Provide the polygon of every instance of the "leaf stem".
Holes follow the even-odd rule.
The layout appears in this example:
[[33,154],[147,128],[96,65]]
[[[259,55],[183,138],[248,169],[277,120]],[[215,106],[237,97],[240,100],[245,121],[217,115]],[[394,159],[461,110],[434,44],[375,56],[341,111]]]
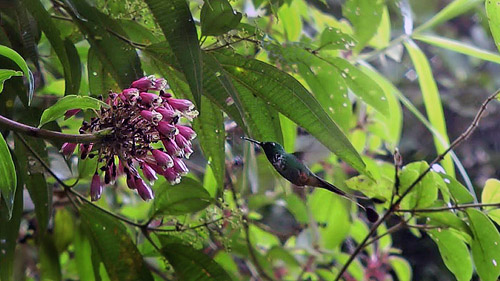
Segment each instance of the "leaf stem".
[[73,143],[95,143],[99,142],[102,138],[102,136],[95,135],[91,134],[66,134],[54,131],[47,130],[34,127],[14,121],[5,117],[0,114],[0,126],[7,128],[7,129],[15,132],[22,133],[29,136],[39,138],[50,140],[55,140]]

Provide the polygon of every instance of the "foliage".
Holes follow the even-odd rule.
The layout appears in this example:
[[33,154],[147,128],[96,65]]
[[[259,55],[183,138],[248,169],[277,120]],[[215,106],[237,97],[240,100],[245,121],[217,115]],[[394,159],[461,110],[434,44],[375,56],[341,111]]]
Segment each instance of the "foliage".
[[[500,0],[415,1],[349,0],[345,1],[313,0],[266,1],[190,0],[99,0],[71,1],[19,0],[3,3],[0,12],[0,125],[0,280],[172,280],[385,280],[389,279],[410,280],[418,274],[407,256],[400,253],[397,230],[409,229],[412,241],[422,237],[434,242],[431,248],[442,257],[440,274],[451,274],[458,280],[469,280],[476,275],[482,280],[497,280],[500,274],[500,232],[500,182],[494,178],[476,184],[482,195],[478,197],[461,160],[450,148],[464,144],[481,119],[492,96],[467,117],[477,116],[469,129],[451,134],[447,111],[451,98],[442,93],[453,84],[473,83],[484,92],[493,92],[495,85],[482,76],[475,81],[464,81],[461,67],[453,67],[454,59],[467,61],[467,67],[498,69],[500,54],[488,45],[462,41],[459,30],[452,33],[455,19],[481,18],[483,26],[476,26],[486,40],[500,49]],[[83,159],[58,152],[68,136],[78,140],[80,124],[89,122],[101,108],[117,109],[103,102],[112,93],[120,93],[134,81],[146,75],[164,76],[174,97],[193,100],[200,115],[192,124],[198,136],[194,156],[187,162],[191,172],[176,186],[161,178],[152,185],[156,197],[150,202],[141,201],[125,177],[118,177],[96,203],[87,199],[99,156]],[[357,193],[377,200],[360,200],[362,205],[374,207],[382,218],[371,224],[358,206],[326,190],[302,188],[281,179],[261,150],[239,138],[243,136],[282,143],[319,175],[349,193]],[[402,150],[407,142],[432,146],[427,156]],[[447,61],[454,72],[443,80],[437,60]],[[428,132],[408,141],[415,124]],[[473,100],[480,104],[484,98],[474,95]],[[64,114],[76,109],[74,117]],[[458,134],[458,141],[449,143]]]

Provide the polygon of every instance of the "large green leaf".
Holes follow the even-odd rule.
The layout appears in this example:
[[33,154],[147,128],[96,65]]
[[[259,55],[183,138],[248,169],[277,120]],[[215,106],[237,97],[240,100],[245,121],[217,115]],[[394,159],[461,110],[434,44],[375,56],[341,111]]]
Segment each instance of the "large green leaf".
[[25,6],[33,16],[42,30],[46,36],[59,59],[63,67],[65,82],[65,95],[72,94],[77,94],[80,86],[81,72],[81,67],[79,57],[74,46],[71,41],[68,40],[64,41],[61,37],[60,31],[53,21],[49,13],[45,9],[39,0],[23,0]]
[[74,253],[74,258],[78,275],[81,280],[85,280],[94,281],[94,271],[92,261],[92,253],[91,244],[87,233],[84,227],[80,224],[76,229],[75,236],[73,241]]
[[42,115],[40,119],[40,123],[39,127],[41,127],[45,124],[52,121],[56,120],[64,115],[67,110],[74,109],[93,109],[98,110],[102,107],[110,107],[102,101],[91,97],[85,96],[69,95],[64,97],[58,101],[53,105],[45,110]]
[[[435,135],[434,142],[436,149],[439,154],[444,152],[449,146],[449,142],[444,115],[439,92],[429,63],[425,55],[415,43],[411,40],[405,42],[405,46],[408,51],[416,70],[427,114],[430,122],[433,126],[440,134],[445,144],[444,146],[441,141]],[[453,177],[455,174],[454,166],[450,155],[446,155],[441,163],[448,174]]]
[[23,74],[21,71],[17,71],[8,69],[0,69],[0,94],[3,90],[3,88],[4,82],[14,76],[23,76]]
[[[481,49],[471,45],[465,44],[461,42],[442,37],[429,35],[414,35],[413,38],[420,41],[439,47],[467,55],[475,57],[480,59],[497,63],[500,63],[500,55],[486,50]],[[500,12],[500,8],[498,11]]]
[[457,204],[459,204],[470,203],[474,201],[474,198],[464,186],[459,182],[455,178],[445,174],[439,173],[438,173],[443,179],[444,181],[447,185],[451,196]]
[[70,5],[73,9],[69,10],[74,22],[77,23],[81,31],[85,34],[88,41],[96,53],[100,61],[109,71],[121,88],[128,88],[133,81],[142,77],[143,73],[138,55],[134,48],[125,42],[113,35],[113,33],[126,34],[117,21],[111,18],[94,7],[92,7],[85,1],[72,1]]
[[391,265],[399,281],[408,281],[412,280],[412,268],[409,262],[403,258],[398,256],[390,256],[389,258],[389,262]]
[[320,37],[321,43],[318,49],[328,49],[326,50],[335,49],[341,49],[348,50],[352,48],[352,47],[356,45],[356,41],[349,35],[344,33],[339,29],[331,27],[328,27],[323,30]]
[[202,36],[216,36],[221,35],[237,27],[243,15],[239,12],[234,11],[230,4],[227,0],[205,0],[200,15],[201,26],[201,30]]
[[498,0],[489,0],[485,1],[486,12],[488,19],[491,32],[493,36],[493,38],[498,49],[499,51],[500,49],[500,1]]
[[120,87],[113,78],[107,65],[103,64],[103,62],[99,59],[98,52],[95,47],[90,47],[88,51],[87,59],[88,79],[88,83],[90,95],[94,96],[98,96],[103,95],[109,92],[110,90],[119,91]]
[[166,183],[162,185],[157,189],[153,205],[153,211],[154,215],[180,215],[194,212],[202,210],[212,203],[212,198],[205,188],[198,181],[187,177],[182,179],[181,183],[171,186],[170,184]]
[[441,10],[429,20],[415,29],[414,34],[425,30],[431,28],[462,14],[466,12],[483,0],[455,0],[449,4]]
[[162,243],[163,248],[160,250],[163,255],[173,267],[180,280],[192,280],[203,281],[216,280],[218,281],[231,280],[230,276],[227,273],[219,264],[202,252],[184,244],[176,243]]
[[38,244],[39,248],[40,270],[41,280],[62,280],[61,269],[61,264],[59,258],[59,254],[55,245],[55,240],[53,234],[46,233],[39,238]]
[[246,87],[255,89],[254,94],[265,101],[274,108],[306,130],[314,136],[327,147],[354,168],[361,172],[365,171],[365,165],[356,151],[337,125],[330,118],[318,102],[299,82],[289,75],[266,63],[252,59],[247,59],[239,55],[235,54],[228,55],[220,53],[214,53],[214,55],[219,62],[235,81],[237,81]]
[[[486,182],[484,187],[482,193],[481,199],[482,203],[495,203],[500,204],[500,181],[496,179],[488,179]],[[492,207],[488,209],[488,216],[498,224],[500,225],[500,209]]]
[[111,280],[153,280],[151,273],[145,263],[141,254],[127,232],[123,224],[115,218],[108,215],[85,203],[81,208],[80,211],[82,221],[89,230],[89,235],[92,240],[92,244],[96,247],[91,250],[96,251],[102,261]]
[[158,0],[144,0],[148,5],[171,47],[174,54],[184,74],[189,85],[198,108],[201,102],[202,88],[202,64],[201,51],[199,45],[197,31],[188,4],[185,0],[172,0],[168,1]]
[[[419,216],[421,217],[425,217],[427,221],[427,224],[446,228],[446,227],[450,227],[455,229],[463,234],[463,237],[467,239],[468,242],[472,237],[473,234],[468,225],[454,213],[450,211],[442,211],[440,212],[436,212],[420,213]],[[443,205],[438,206],[442,207]]]
[[465,211],[469,219],[469,224],[474,236],[472,241],[470,244],[472,255],[477,272],[481,280],[486,281],[491,281],[498,280],[500,273],[500,267],[497,262],[500,262],[500,235],[492,222],[488,218],[488,217],[478,210],[470,208]]
[[13,61],[17,64],[24,74],[25,77],[27,77],[29,85],[28,98],[28,106],[31,102],[34,90],[34,80],[33,76],[26,63],[22,56],[12,49],[2,45],[0,45],[0,55],[8,58]]
[[[437,201],[438,192],[436,180],[439,176],[434,173],[428,173],[421,181],[414,186],[412,190],[402,201],[400,205],[402,209],[411,209],[419,207],[422,208],[427,207],[433,204],[436,199]],[[403,194],[416,179],[428,168],[428,164],[423,161],[418,162],[414,162],[407,165],[402,169],[400,176],[400,190],[399,194]]]
[[0,200],[0,280],[5,281],[13,280],[13,271],[15,251],[16,245],[18,244],[19,230],[21,220],[23,213],[23,198],[22,177],[17,181],[18,187],[16,191],[11,217],[9,214],[10,210],[3,200]]
[[12,210],[14,202],[14,195],[16,192],[17,179],[16,175],[16,171],[13,160],[6,142],[2,135],[0,133],[0,194],[4,202],[5,202],[8,213],[7,217],[10,218],[12,214]]
[[352,23],[355,31],[355,36],[359,43],[356,47],[356,49],[361,50],[375,34],[381,21],[384,5],[384,1],[380,0],[348,0],[345,4],[343,11],[343,13],[348,20]]
[[437,245],[442,258],[448,269],[454,274],[458,281],[466,281],[471,280],[473,269],[472,263],[468,248],[464,242],[451,231],[446,229],[440,229],[438,230],[429,230],[428,232],[430,236]]

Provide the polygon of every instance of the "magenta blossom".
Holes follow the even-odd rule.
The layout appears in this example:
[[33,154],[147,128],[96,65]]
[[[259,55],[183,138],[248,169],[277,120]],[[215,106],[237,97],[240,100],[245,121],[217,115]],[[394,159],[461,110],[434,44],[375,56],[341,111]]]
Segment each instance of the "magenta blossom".
[[[157,180],[159,175],[164,177],[173,184],[180,182],[181,176],[188,173],[188,168],[181,158],[188,158],[193,151],[191,141],[197,135],[192,128],[180,123],[193,120],[198,114],[191,101],[173,98],[171,93],[164,92],[168,87],[166,79],[148,76],[133,82],[131,88],[125,89],[120,93],[110,93],[105,101],[110,107],[101,107],[96,117],[84,122],[79,130],[81,134],[93,134],[104,131],[108,132],[99,144],[80,144],[81,159],[98,157],[99,169],[104,176],[104,182],[97,172],[92,178],[90,194],[92,200],[99,200],[104,185],[113,184],[118,176],[125,175],[127,186],[131,189],[136,191],[143,200],[149,200],[154,198],[154,192],[147,182],[152,183]],[[65,143],[60,151],[65,155],[71,155],[77,145]],[[68,115],[74,115],[76,111],[68,111]],[[152,93],[148,91],[159,91],[159,93]],[[163,144],[163,148],[159,148],[158,144]],[[142,169],[141,175],[137,169]]]

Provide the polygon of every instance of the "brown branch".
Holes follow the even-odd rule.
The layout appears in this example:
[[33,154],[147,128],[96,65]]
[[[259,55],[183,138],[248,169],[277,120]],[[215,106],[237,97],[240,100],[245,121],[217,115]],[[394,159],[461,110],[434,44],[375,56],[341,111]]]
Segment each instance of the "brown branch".
[[29,136],[39,138],[50,140],[57,140],[66,142],[77,143],[95,143],[99,142],[102,138],[102,136],[91,134],[66,134],[54,131],[47,130],[34,127],[17,122],[0,115],[0,126],[1,126],[15,132],[22,133]]
[[490,95],[482,104],[471,124],[458,138],[453,141],[449,147],[442,153],[435,158],[429,165],[429,166],[408,188],[390,207],[378,221],[374,223],[369,232],[351,255],[347,261],[336,276],[335,281],[338,281],[346,271],[349,266],[365,246],[369,239],[376,231],[381,224],[389,218],[393,213],[398,211],[397,208],[401,202],[414,188],[431,170],[433,165],[442,160],[451,150],[459,145],[470,136],[477,126],[485,111],[488,104],[494,99],[495,99],[500,92],[498,89],[494,94]]

